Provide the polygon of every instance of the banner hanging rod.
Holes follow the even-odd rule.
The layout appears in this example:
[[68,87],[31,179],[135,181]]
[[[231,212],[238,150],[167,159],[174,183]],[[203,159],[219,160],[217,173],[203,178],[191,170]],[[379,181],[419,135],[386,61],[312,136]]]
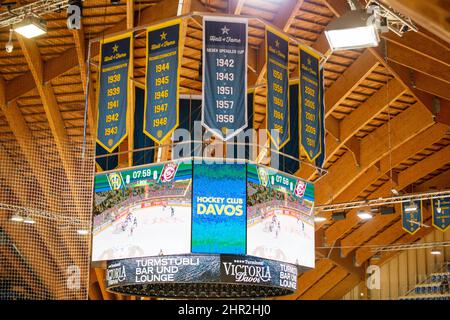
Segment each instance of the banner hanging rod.
[[[193,18],[198,17],[211,16],[222,17],[236,17],[236,15],[221,13],[199,12],[193,12],[193,13],[177,16],[159,20],[158,21],[146,24],[122,31],[109,34],[102,36],[96,37],[89,40],[89,44],[101,41],[107,38],[112,37],[128,32],[133,32],[133,33],[144,30],[151,26],[152,26],[175,19],[192,19],[197,25],[201,26],[198,21]],[[301,45],[306,47],[318,55],[322,58],[322,62],[327,60],[327,56],[323,54],[281,29],[267,21],[259,17],[251,15],[240,15],[237,17],[250,20],[255,20],[276,30],[280,33],[284,35],[297,45]]]

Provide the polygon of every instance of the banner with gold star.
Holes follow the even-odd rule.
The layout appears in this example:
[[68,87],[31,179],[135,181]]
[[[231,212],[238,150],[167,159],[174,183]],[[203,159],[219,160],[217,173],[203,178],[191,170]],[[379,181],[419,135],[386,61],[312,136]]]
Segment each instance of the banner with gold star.
[[176,19],[147,28],[146,85],[146,91],[144,117],[144,133],[157,143],[160,144],[179,126],[179,93],[178,93],[181,62],[181,19]]
[[[266,27],[266,54],[267,76],[267,84],[266,88],[267,96],[266,102],[267,126],[267,132],[274,145],[280,150],[290,139],[289,99],[289,38],[273,28]],[[276,132],[276,135],[270,134]]]
[[318,54],[306,47],[300,45],[299,54],[299,66],[300,82],[299,86],[300,90],[300,108],[301,148],[311,163],[322,153],[322,147],[320,134],[322,121],[320,112],[321,104],[321,100],[320,96],[321,92],[320,63],[320,57]]
[[447,231],[450,226],[450,197],[444,197],[446,198],[431,199],[432,209],[432,220],[433,226],[443,232]]
[[423,209],[421,200],[417,200],[415,201],[405,202],[401,203],[402,228],[410,234],[412,235],[416,233],[420,229],[422,225]]
[[128,133],[127,122],[128,96],[128,81],[130,81],[131,64],[134,62],[131,54],[133,46],[133,40],[132,33],[128,33],[119,36],[106,39],[100,43],[100,58],[99,77],[97,87],[97,108],[98,112],[97,143],[110,153],[124,140]]
[[203,24],[203,91],[202,125],[220,139],[226,141],[233,137],[246,128],[248,124],[247,109],[247,51],[248,45],[247,38],[248,20],[243,18],[217,17],[203,17]]

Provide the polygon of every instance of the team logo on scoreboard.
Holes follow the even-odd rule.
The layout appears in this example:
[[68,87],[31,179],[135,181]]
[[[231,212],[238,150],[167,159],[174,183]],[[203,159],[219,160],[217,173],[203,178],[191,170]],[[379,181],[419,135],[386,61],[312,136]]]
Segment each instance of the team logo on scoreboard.
[[265,188],[267,185],[269,180],[269,176],[268,173],[266,169],[261,167],[258,167],[258,175],[260,182],[260,184],[264,186]]
[[118,173],[112,173],[107,176],[108,178],[109,183],[111,187],[111,189],[115,190],[119,190],[121,187],[123,183],[123,181],[121,175]]
[[175,163],[169,163],[165,164],[162,170],[160,177],[160,181],[163,182],[168,182],[172,180],[175,176],[177,171],[178,165]]
[[306,189],[306,183],[298,179],[294,190],[294,194],[298,197],[303,197]]

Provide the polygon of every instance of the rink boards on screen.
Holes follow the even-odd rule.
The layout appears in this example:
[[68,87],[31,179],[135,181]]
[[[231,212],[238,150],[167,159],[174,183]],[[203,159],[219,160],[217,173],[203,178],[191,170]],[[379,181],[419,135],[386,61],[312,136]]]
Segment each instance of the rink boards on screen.
[[96,175],[94,185],[93,241],[92,260],[97,261],[140,257],[185,254],[243,254],[295,264],[309,268],[314,268],[314,224],[313,220],[314,192],[313,184],[267,167],[246,162],[221,164],[196,161],[190,161],[161,163],[100,173]]

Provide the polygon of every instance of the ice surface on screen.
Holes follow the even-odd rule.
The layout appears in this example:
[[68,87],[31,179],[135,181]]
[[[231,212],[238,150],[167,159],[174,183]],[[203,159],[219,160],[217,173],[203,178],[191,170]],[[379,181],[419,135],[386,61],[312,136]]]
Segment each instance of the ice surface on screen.
[[315,262],[314,239],[314,222],[312,212],[312,208],[314,200],[314,191],[312,185],[303,181],[281,173],[276,173],[264,167],[249,164],[247,172],[247,254],[264,258],[277,260],[312,268]]
[[191,164],[181,164],[156,165],[104,174],[96,176],[95,188],[94,222],[92,260],[96,261],[137,257],[190,253],[191,237]]

